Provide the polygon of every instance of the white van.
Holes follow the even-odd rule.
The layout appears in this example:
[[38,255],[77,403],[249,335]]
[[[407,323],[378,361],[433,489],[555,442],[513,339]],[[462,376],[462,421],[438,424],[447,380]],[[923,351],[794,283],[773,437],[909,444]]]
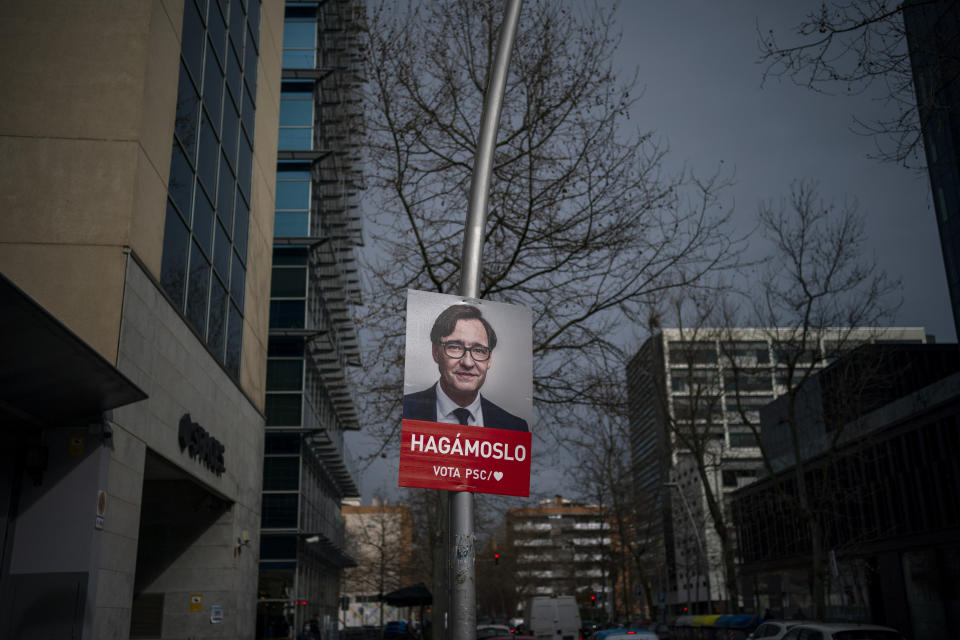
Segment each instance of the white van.
[[528,599],[525,608],[525,624],[529,634],[540,640],[580,640],[581,620],[578,605],[574,596],[563,596],[549,597],[541,596]]

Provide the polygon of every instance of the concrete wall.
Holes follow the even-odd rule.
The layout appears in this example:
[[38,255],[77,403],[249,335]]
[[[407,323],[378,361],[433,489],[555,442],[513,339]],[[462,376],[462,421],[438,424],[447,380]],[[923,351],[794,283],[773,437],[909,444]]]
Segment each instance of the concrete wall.
[[42,0],[0,4],[0,58],[17,63],[0,65],[0,83],[7,98],[0,103],[0,270],[110,361],[116,360],[124,268],[124,246],[132,247],[152,266],[159,270],[165,195],[176,99],[178,42],[182,2],[132,2]]
[[254,156],[251,191],[250,223],[241,374],[241,385],[262,411],[265,398],[266,363],[273,239],[277,147],[281,82],[281,66],[284,6],[283,0],[264,0],[261,6],[261,25],[257,93],[257,118],[254,143]]
[[[140,520],[151,517],[141,512],[145,452],[147,448],[232,506],[154,580],[147,591],[167,593],[164,611],[164,637],[252,637],[255,616],[258,537],[263,446],[263,416],[210,355],[136,261],[129,260],[117,367],[149,395],[149,399],[113,411],[115,445],[111,455],[107,498],[124,513],[124,517],[111,520],[102,539],[99,586],[96,595],[96,637],[108,637],[117,628],[129,629],[130,604],[133,596]],[[225,472],[219,477],[178,446],[179,420],[186,414],[225,446]],[[208,593],[204,603],[224,606],[225,623],[211,626],[208,610],[205,617],[187,615],[190,593]],[[234,547],[245,530],[251,538],[251,544],[235,556]],[[181,496],[171,494],[171,503]],[[181,512],[190,513],[189,504]]]

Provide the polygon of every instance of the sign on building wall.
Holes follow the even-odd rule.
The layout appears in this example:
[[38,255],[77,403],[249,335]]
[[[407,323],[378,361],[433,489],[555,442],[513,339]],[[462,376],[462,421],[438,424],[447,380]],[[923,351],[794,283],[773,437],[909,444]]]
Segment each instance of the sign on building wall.
[[528,496],[531,457],[532,385],[532,323],[529,308],[427,292],[408,290],[407,321],[399,486],[522,496]]
[[106,502],[106,494],[104,490],[98,490],[95,521],[95,529],[99,530],[103,530]]

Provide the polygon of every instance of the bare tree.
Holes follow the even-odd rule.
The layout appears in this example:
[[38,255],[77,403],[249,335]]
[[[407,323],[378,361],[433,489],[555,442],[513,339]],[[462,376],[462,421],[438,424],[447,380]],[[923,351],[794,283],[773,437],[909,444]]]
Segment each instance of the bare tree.
[[[346,593],[377,594],[381,597],[389,592],[408,585],[414,568],[412,554],[412,509],[406,505],[389,505],[385,503],[367,507],[343,507],[348,538],[348,549],[358,565],[345,571],[343,589]],[[383,602],[380,602],[380,625],[383,626]]]
[[572,470],[577,479],[582,497],[599,508],[599,518],[612,527],[615,541],[606,551],[603,569],[611,584],[621,588],[612,590],[614,617],[630,619],[635,612],[632,586],[639,580],[632,560],[637,541],[629,492],[631,488],[629,445],[623,420],[601,415],[594,415],[576,422],[582,426],[566,439],[565,443],[577,461],[576,467]]
[[[884,331],[897,307],[898,282],[890,279],[864,251],[866,232],[864,218],[858,213],[855,201],[846,201],[839,207],[821,200],[812,181],[794,182],[789,199],[778,204],[766,203],[760,207],[760,227],[773,246],[772,256],[758,274],[747,311],[740,315],[727,309],[727,326],[762,326],[772,350],[772,370],[781,398],[777,424],[769,427],[775,431],[761,437],[759,416],[743,402],[743,382],[753,373],[731,348],[736,338],[731,332],[721,342],[723,363],[735,392],[731,395],[742,422],[750,428],[759,445],[759,450],[780,501],[790,509],[803,528],[810,544],[814,618],[824,617],[827,552],[825,526],[833,508],[829,493],[837,487],[831,458],[845,441],[844,420],[833,426],[821,448],[829,463],[809,466],[811,434],[806,425],[824,419],[811,404],[805,385],[817,372],[861,344],[895,337]],[[857,406],[857,395],[869,392],[862,368],[843,383],[844,403]],[[786,476],[778,473],[785,466],[774,459],[783,455],[768,444],[777,438],[783,443],[790,465]]]
[[477,601],[478,611],[497,619],[508,619],[516,617],[521,595],[517,590],[515,581],[516,569],[516,557],[512,549],[508,548],[501,528],[500,535],[492,536],[478,542],[476,573],[477,577]]
[[[531,307],[534,321],[534,394],[541,419],[554,407],[590,403],[595,389],[588,384],[595,374],[622,366],[616,343],[618,323],[637,314],[645,301],[673,287],[697,283],[708,271],[729,266],[735,254],[726,225],[729,216],[715,202],[725,179],[717,175],[699,181],[688,173],[669,177],[661,171],[666,149],[650,132],[632,132],[625,120],[639,93],[633,80],[620,84],[610,66],[617,43],[612,6],[532,2],[525,3],[509,74],[493,168],[479,296]],[[373,215],[367,227],[371,241],[365,272],[368,305],[360,321],[366,346],[364,398],[370,426],[385,447],[395,442],[400,423],[404,288],[455,292],[459,274],[462,231],[489,65],[493,57],[502,6],[492,0],[449,0],[401,5],[386,1],[370,12],[366,123],[369,148],[368,200]]]
[[[625,367],[621,365],[615,373],[604,380],[592,380],[591,385],[595,390],[595,404],[590,408],[576,407],[561,416],[563,423],[577,425],[562,434],[560,440],[567,457],[577,461],[571,471],[583,499],[599,507],[601,520],[610,526],[612,543],[606,550],[602,565],[604,586],[612,585],[612,615],[617,619],[631,620],[639,613],[655,617],[658,609],[654,599],[658,590],[666,586],[660,581],[664,573],[662,550],[662,531],[658,526],[661,513],[658,496],[637,485],[634,463],[631,454],[630,427],[627,416],[622,375]],[[637,586],[642,590],[642,597],[636,597]]]
[[446,528],[449,515],[446,492],[429,490],[407,490],[407,501],[411,506],[413,514],[413,581],[430,585],[433,598],[431,609],[430,634],[427,640],[444,638],[444,622],[448,608],[447,592],[444,588],[447,562],[447,551]]
[[[716,284],[709,296],[695,291],[673,297],[670,308],[651,314],[655,325],[667,317],[675,321],[678,333],[679,348],[670,350],[671,375],[668,388],[667,376],[653,375],[652,379],[657,391],[656,396],[661,405],[660,414],[671,442],[674,456],[690,464],[706,505],[704,528],[709,523],[720,544],[725,606],[727,612],[738,612],[740,600],[733,528],[720,477],[724,456],[723,377],[717,365],[717,341],[722,331],[715,326],[719,319],[718,308],[727,290],[725,285]],[[709,579],[711,566],[707,540],[695,538],[698,546],[696,552],[702,563],[698,562],[695,575],[704,575]],[[698,527],[691,510],[680,519],[684,524],[679,531]],[[650,326],[651,335],[656,332],[658,326]],[[686,497],[679,495],[680,501],[686,501]],[[687,503],[683,503],[684,510],[690,508]],[[677,485],[677,492],[684,489]]]
[[[877,145],[875,157],[912,166],[924,165],[921,122],[926,126],[937,113],[952,107],[949,88],[956,79],[960,63],[957,57],[960,47],[954,29],[931,26],[925,34],[908,40],[905,16],[916,24],[928,10],[937,15],[957,14],[954,3],[942,0],[918,0],[903,2],[884,0],[839,0],[822,3],[797,24],[789,41],[758,24],[757,31],[765,79],[785,77],[800,85],[819,92],[852,95],[867,93],[885,101],[889,114],[880,117],[854,116],[854,130],[874,137]],[[915,90],[913,72],[918,66],[928,82]],[[917,108],[917,90],[920,94],[921,110]]]

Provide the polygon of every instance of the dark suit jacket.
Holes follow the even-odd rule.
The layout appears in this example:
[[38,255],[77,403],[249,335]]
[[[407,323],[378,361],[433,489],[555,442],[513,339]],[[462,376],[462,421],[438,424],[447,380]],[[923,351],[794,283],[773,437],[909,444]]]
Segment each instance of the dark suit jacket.
[[[402,418],[407,419],[437,422],[436,409],[436,385],[432,385],[428,389],[404,396]],[[485,427],[519,431],[529,431],[526,421],[504,410],[488,400],[481,395],[481,410],[483,415]]]

